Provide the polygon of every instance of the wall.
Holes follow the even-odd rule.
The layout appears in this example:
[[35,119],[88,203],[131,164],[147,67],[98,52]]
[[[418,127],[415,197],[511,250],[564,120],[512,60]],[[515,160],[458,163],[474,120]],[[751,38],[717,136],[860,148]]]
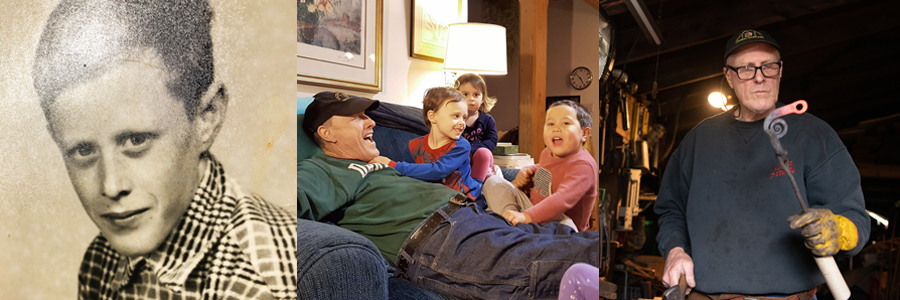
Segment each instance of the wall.
[[[0,289],[3,299],[76,299],[78,269],[86,247],[99,231],[87,216],[76,195],[65,170],[60,152],[46,130],[46,122],[32,86],[31,69],[35,48],[45,21],[58,1],[0,1],[0,135],[0,255]],[[296,47],[287,41],[295,40],[295,3],[290,1],[269,1],[211,0],[214,16],[212,31],[217,80],[225,84],[230,96],[225,122],[211,150],[222,163],[229,177],[240,183],[245,191],[254,192],[291,212],[296,212],[295,182],[296,160],[295,74],[293,69]]]
[[519,88],[519,51],[518,2],[514,0],[499,1],[495,0],[470,0],[469,17],[470,22],[479,22],[497,24],[505,27],[507,31],[507,61],[507,75],[484,76],[489,95],[497,99],[497,103],[490,113],[495,120],[497,131],[509,131],[519,125]]
[[[548,9],[548,27],[547,96],[580,95],[582,104],[591,111],[593,120],[592,133],[592,149],[599,149],[599,85],[596,81],[599,73],[599,12],[582,0],[552,0]],[[384,90],[376,94],[353,91],[343,91],[350,94],[368,97],[387,102],[420,107],[425,88],[443,85],[442,64],[409,57],[411,1],[384,1],[384,39],[383,44]],[[513,54],[508,60],[508,75],[485,76],[489,94],[499,100],[490,114],[494,117],[498,131],[508,131],[519,124],[518,107],[518,51],[510,49]],[[518,48],[518,28],[504,24],[507,20],[489,20],[497,17],[483,15],[487,6],[508,6],[489,2],[497,0],[468,0],[467,19],[471,22],[502,23],[513,36],[514,44],[509,44],[508,48]],[[588,67],[594,75],[594,82],[586,89],[579,91],[568,85],[568,73],[578,66]],[[342,91],[337,89],[297,84],[298,97],[309,97],[320,91],[327,90]]]
[[[309,97],[320,91],[341,91],[349,94],[371,98],[386,102],[417,107],[421,108],[425,89],[432,87],[444,85],[443,64],[436,62],[410,57],[410,53],[411,0],[398,1],[384,0],[383,7],[383,36],[382,47],[383,69],[383,90],[376,94],[356,91],[297,84],[297,97]],[[463,12],[467,11],[467,3],[463,0]]]
[[[591,145],[594,157],[599,161],[598,151],[599,147],[599,99],[600,93],[597,81],[599,72],[599,32],[600,20],[598,11],[582,0],[552,0],[549,4],[548,12],[547,71],[547,96],[563,96],[580,95],[581,104],[586,107],[592,116]],[[571,87],[568,81],[569,72],[580,66],[584,66],[591,70],[594,80],[588,88],[579,91]]]
[[[582,104],[592,111],[593,124],[592,133],[598,133],[599,115],[599,86],[596,82],[596,78],[599,73],[599,37],[595,29],[599,29],[599,12],[581,0],[554,0],[549,2],[548,11],[547,96],[559,96],[580,95]],[[518,25],[508,23],[519,21],[504,15],[498,15],[497,11],[508,11],[513,5],[493,1],[471,0],[469,14],[469,20],[505,25],[511,36],[511,55],[509,59],[508,74],[504,76],[486,76],[490,94],[499,100],[491,114],[496,121],[498,130],[506,131],[519,125],[518,105],[519,93],[518,83],[519,77],[519,60],[517,48],[519,41]],[[578,66],[588,67],[595,76],[595,82],[585,90],[577,91],[568,84],[568,74]],[[598,149],[597,144],[598,139],[594,139],[592,149]],[[492,10],[492,15],[487,15],[487,10]]]

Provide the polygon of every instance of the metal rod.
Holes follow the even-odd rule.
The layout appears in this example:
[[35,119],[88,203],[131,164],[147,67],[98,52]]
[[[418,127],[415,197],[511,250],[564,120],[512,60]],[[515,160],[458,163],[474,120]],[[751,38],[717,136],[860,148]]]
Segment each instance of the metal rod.
[[783,170],[788,176],[794,190],[803,212],[807,212],[808,208],[807,205],[803,199],[798,186],[787,164],[788,159],[782,159],[780,156],[778,159],[781,166]]

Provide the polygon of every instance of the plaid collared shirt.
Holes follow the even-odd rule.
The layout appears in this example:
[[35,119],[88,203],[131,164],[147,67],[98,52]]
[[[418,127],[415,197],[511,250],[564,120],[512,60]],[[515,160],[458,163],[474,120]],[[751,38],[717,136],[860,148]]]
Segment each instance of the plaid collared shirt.
[[235,184],[225,179],[222,165],[209,156],[208,166],[184,218],[157,250],[142,258],[131,259],[116,252],[102,235],[98,235],[87,249],[79,273],[79,299],[297,299],[296,273],[297,269],[296,252],[297,222],[295,217],[254,195],[244,195]]

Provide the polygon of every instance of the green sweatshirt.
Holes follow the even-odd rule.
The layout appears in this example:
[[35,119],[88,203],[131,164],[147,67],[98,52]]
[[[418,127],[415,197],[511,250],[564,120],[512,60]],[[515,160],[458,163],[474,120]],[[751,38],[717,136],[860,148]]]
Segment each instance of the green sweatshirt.
[[413,178],[402,176],[394,169],[384,164],[370,164],[360,161],[339,159],[323,155],[317,155],[298,163],[298,217],[318,221],[326,218],[341,227],[357,233],[367,238],[375,244],[385,258],[396,264],[399,248],[412,231],[426,218],[450,200],[458,192],[441,184],[424,182]]

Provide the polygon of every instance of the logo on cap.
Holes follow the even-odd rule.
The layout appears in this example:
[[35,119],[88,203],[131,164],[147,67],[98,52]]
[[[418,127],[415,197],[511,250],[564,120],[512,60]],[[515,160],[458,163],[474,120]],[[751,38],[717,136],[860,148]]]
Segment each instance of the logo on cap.
[[338,92],[339,93],[335,93],[334,96],[336,99],[343,102],[348,100],[352,98],[351,97],[342,93]]
[[765,37],[759,32],[755,30],[744,30],[735,41],[735,45],[742,42],[748,39],[765,39]]

